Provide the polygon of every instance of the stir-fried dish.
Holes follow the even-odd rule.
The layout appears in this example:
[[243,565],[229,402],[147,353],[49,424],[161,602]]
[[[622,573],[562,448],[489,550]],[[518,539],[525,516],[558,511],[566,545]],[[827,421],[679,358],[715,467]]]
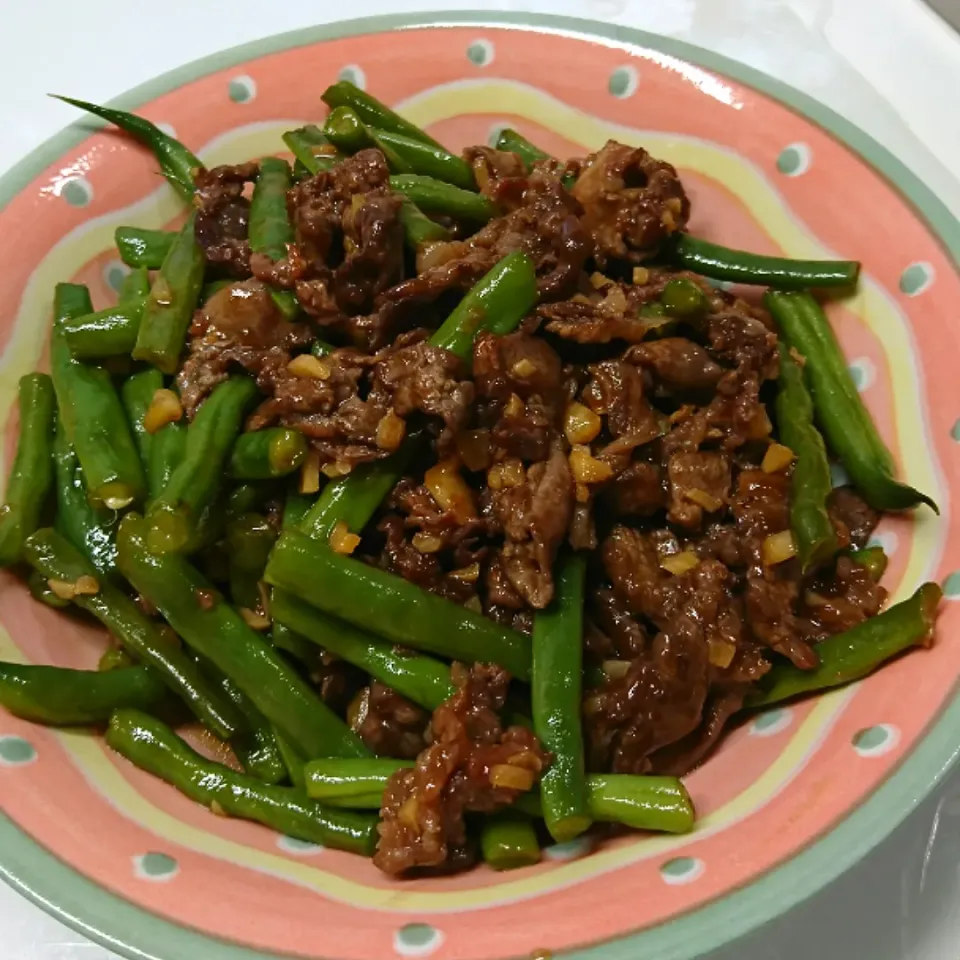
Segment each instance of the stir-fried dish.
[[[207,169],[188,149],[140,117],[71,100],[144,141],[190,210],[177,232],[118,228],[117,249],[131,269],[115,305],[95,312],[86,288],[64,282],[56,288],[49,371],[20,381],[20,441],[0,521],[0,561],[23,573],[38,601],[100,619],[112,639],[98,671],[0,664],[0,704],[40,723],[104,725],[109,746],[221,815],[249,818],[292,836],[366,854],[391,876],[465,869],[480,856],[496,870],[538,862],[543,842],[570,840],[590,828],[689,831],[695,814],[681,778],[702,762],[743,712],[855,680],[930,636],[940,593],[932,583],[885,611],[884,552],[870,537],[883,512],[935,504],[894,477],[894,465],[854,387],[827,318],[809,289],[853,287],[858,263],[794,261],[729,250],[687,234],[690,203],[676,169],[640,148],[611,141],[583,158],[554,160],[514,131],[457,155],[359,89],[341,82],[326,91],[327,121],[285,134],[286,155]],[[173,731],[192,719],[231,746],[235,764],[213,764]],[[850,482],[834,487],[830,468],[841,465]]]

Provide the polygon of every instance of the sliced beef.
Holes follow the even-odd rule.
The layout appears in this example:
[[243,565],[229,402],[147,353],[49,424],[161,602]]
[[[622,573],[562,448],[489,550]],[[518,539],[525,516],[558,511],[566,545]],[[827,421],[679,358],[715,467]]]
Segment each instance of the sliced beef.
[[649,517],[666,507],[667,499],[663,471],[659,464],[640,461],[631,464],[604,488],[604,495],[616,515],[624,517]]
[[294,325],[285,320],[276,306],[267,287],[258,280],[249,280],[229,285],[216,292],[196,314],[190,332],[189,353],[176,379],[188,417],[216,385],[226,379],[232,369],[240,368],[258,377],[266,367],[288,363],[291,350],[304,346],[312,339],[312,332],[305,325]]
[[463,159],[471,166],[481,193],[497,203],[502,209],[509,211],[522,204],[527,185],[527,172],[525,163],[518,155],[509,151],[503,151],[484,146],[474,146],[464,149]]
[[664,239],[683,229],[689,216],[689,202],[675,168],[666,162],[655,159],[643,149],[608,141],[602,149],[585,160],[572,192],[584,207],[583,224],[593,240],[594,256],[602,270],[607,259],[622,260],[638,263],[650,258],[658,251]]
[[574,484],[567,458],[558,445],[547,461],[535,464],[527,470],[523,482],[491,492],[490,512],[504,532],[505,540],[501,555],[503,567],[510,583],[527,604],[536,609],[543,609],[551,601],[554,591],[552,568],[558,548],[566,537],[574,502]]
[[696,529],[701,526],[705,513],[711,516],[717,516],[726,509],[731,485],[731,465],[728,457],[723,453],[712,451],[696,452],[677,452],[668,457],[667,468],[670,500],[668,515],[670,522],[688,529]]
[[833,489],[828,502],[828,510],[832,521],[840,540],[856,548],[862,548],[866,546],[879,521],[879,514],[868,505],[852,486],[844,486]]
[[425,735],[429,717],[426,711],[411,702],[386,685],[374,680],[360,691],[352,703],[348,714],[351,726],[369,749],[379,756],[413,760],[426,746]]
[[724,372],[705,349],[689,339],[677,337],[668,337],[638,345],[628,350],[627,359],[651,371],[657,383],[670,393],[701,393],[714,389]]
[[250,276],[250,249],[248,240],[249,200],[244,196],[245,186],[255,180],[259,169],[257,163],[249,162],[233,166],[225,165],[197,171],[194,180],[196,189],[194,204],[196,208],[195,237],[209,264],[215,265],[234,277],[241,278]]
[[523,790],[522,785],[532,786],[546,768],[549,760],[533,733],[521,727],[503,728],[499,715],[506,697],[510,676],[498,667],[477,664],[469,670],[455,666],[453,678],[459,690],[433,713],[429,746],[420,754],[414,768],[399,771],[391,778],[384,796],[375,865],[391,876],[439,868],[461,858],[467,845],[465,813],[491,813],[510,805]]

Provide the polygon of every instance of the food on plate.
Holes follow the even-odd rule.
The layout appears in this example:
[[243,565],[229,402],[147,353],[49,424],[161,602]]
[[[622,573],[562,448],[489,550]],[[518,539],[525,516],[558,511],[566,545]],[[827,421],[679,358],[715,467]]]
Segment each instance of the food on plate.
[[[0,704],[35,723],[101,725],[111,748],[220,815],[254,820],[291,836],[366,855],[391,877],[465,869],[481,858],[496,871],[537,864],[543,841],[569,842],[590,829],[689,832],[695,813],[683,781],[744,712],[857,680],[931,636],[941,591],[932,583],[885,610],[885,553],[870,538],[883,513],[936,504],[902,481],[852,381],[829,321],[811,290],[855,286],[857,261],[798,261],[731,250],[687,233],[691,204],[676,169],[638,147],[610,141],[584,157],[557,161],[513,130],[457,155],[364,91],[344,81],[326,90],[327,120],[285,133],[276,156],[207,169],[191,151],[142,117],[69,99],[143,142],[189,210],[174,232],[119,227],[115,245],[130,270],[115,304],[96,311],[85,287],[62,282],[55,295],[49,371],[21,379],[19,443],[0,518],[0,561],[22,574],[39,602],[93,615],[113,638],[98,671],[0,663]],[[192,720],[231,746],[231,766],[207,760],[173,730]],[[833,486],[833,460],[845,468],[850,485]]]

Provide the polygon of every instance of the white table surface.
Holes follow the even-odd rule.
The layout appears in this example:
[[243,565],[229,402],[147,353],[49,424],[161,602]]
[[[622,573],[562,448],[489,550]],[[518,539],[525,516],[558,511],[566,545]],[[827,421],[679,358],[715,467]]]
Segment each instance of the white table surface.
[[[335,6],[355,17],[402,10],[522,10],[598,19],[677,37],[739,59],[822,100],[875,137],[928,182],[960,218],[960,184],[953,173],[960,150],[960,116],[955,95],[960,85],[960,38],[919,0],[499,0],[495,1],[355,0]],[[261,0],[166,0],[161,4],[115,0],[87,0],[82,4],[58,0],[5,1],[0,49],[0,173],[75,117],[75,111],[43,95],[61,89],[100,103],[179,64],[257,37],[347,16],[324,13],[330,3],[293,0],[265,5]],[[745,940],[710,955],[715,960],[960,960],[960,770],[956,772],[872,855],[816,897]],[[0,960],[115,960],[115,955],[59,924],[0,883]],[[941,9],[960,8],[960,0],[937,0]]]

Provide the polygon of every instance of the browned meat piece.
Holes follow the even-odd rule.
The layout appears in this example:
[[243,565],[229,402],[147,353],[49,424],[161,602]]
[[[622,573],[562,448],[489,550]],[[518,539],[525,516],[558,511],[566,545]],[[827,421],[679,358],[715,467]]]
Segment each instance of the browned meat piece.
[[608,485],[604,489],[604,495],[609,501],[617,516],[635,516],[644,517],[651,516],[667,505],[667,494],[664,486],[662,468],[657,464],[639,461],[631,464]]
[[514,588],[532,608],[542,609],[548,605],[553,596],[552,566],[559,546],[566,537],[574,503],[574,484],[567,458],[558,445],[547,461],[535,464],[528,469],[523,483],[491,491],[492,514],[504,532],[506,539],[501,556],[507,577]]
[[789,480],[785,474],[767,474],[757,470],[744,470],[740,475],[731,508],[741,540],[743,556],[747,566],[745,603],[747,620],[756,639],[786,656],[797,666],[808,670],[818,664],[819,658],[811,645],[824,636],[825,632],[810,620],[797,615],[796,609],[800,594],[799,572],[792,562],[769,567],[763,563],[763,541],[768,535],[789,529]]
[[576,551],[588,551],[596,549],[598,543],[593,511],[593,502],[591,497],[585,502],[575,501],[569,529],[568,541],[572,549]]
[[741,372],[752,372],[762,380],[776,379],[779,369],[779,363],[776,333],[766,313],[719,291],[713,291],[713,308],[707,320],[706,329],[710,350],[713,355],[728,365],[737,367]]
[[480,192],[498,204],[503,210],[510,211],[523,203],[523,195],[527,186],[527,172],[524,162],[518,155],[508,151],[502,151],[484,146],[470,146],[463,151],[463,158],[473,169]]
[[474,395],[474,385],[467,377],[466,365],[451,352],[431,345],[425,341],[406,343],[401,339],[396,348],[383,350],[374,368],[373,394],[388,398],[396,415],[406,417],[416,411],[440,418],[445,425],[447,437],[451,437],[466,421]]
[[622,601],[611,589],[600,589],[592,596],[591,611],[593,622],[611,640],[617,659],[633,660],[640,656],[649,646],[649,638],[645,629],[637,619],[633,617]]
[[216,292],[196,314],[190,333],[189,354],[177,378],[181,399],[188,416],[192,416],[198,405],[216,385],[226,379],[232,367],[240,367],[257,377],[267,365],[288,362],[290,350],[308,344],[314,335],[305,325],[294,325],[285,320],[274,303],[266,286],[256,279],[232,284]]
[[562,185],[558,173],[537,168],[528,178],[521,205],[511,213],[493,220],[468,240],[434,245],[424,269],[419,276],[398,285],[384,294],[380,301],[387,303],[406,301],[430,302],[447,290],[468,288],[507,254],[520,250],[528,254],[536,264],[540,297],[544,301],[561,299],[575,292],[584,264],[591,253],[589,239],[578,219],[582,211],[580,205]]
[[879,514],[864,501],[852,486],[843,486],[833,490],[829,499],[828,508],[831,519],[841,541],[856,548],[865,548],[879,520]]
[[701,526],[705,512],[714,517],[726,509],[731,483],[731,466],[727,455],[717,452],[707,451],[703,452],[679,452],[670,456],[667,465],[670,500],[668,514],[670,522],[689,529],[696,529]]
[[379,681],[374,680],[360,691],[351,704],[348,713],[351,728],[357,733],[369,749],[379,756],[413,759],[426,747],[425,734],[429,718],[427,712]]
[[359,203],[355,201],[344,213],[342,218],[345,253],[344,261],[334,270],[334,285],[338,307],[351,313],[363,312],[372,309],[375,297],[403,279],[404,237],[402,225],[399,218],[401,198],[381,188],[382,192],[367,193]]
[[524,606],[524,600],[512,585],[508,577],[501,557],[498,553],[492,559],[487,570],[486,582],[487,596],[489,604],[511,611],[523,610]]
[[651,370],[657,382],[671,392],[702,392],[714,389],[725,371],[710,357],[704,348],[686,338],[670,337],[643,343],[631,348],[626,355],[626,360]]
[[807,616],[828,634],[835,634],[849,629],[879,612],[888,592],[873,580],[866,569],[856,564],[847,557],[838,557],[834,573],[818,577],[804,593],[804,605]]
[[205,255],[208,263],[222,267],[233,276],[242,278],[250,275],[250,250],[248,240],[249,201],[242,195],[246,185],[256,179],[259,165],[253,161],[233,166],[218,166],[208,170],[199,170],[195,177],[196,193],[193,200],[196,208],[195,236]]
[[609,258],[638,263],[655,255],[664,239],[685,227],[689,214],[689,202],[674,166],[651,157],[644,149],[609,141],[600,151],[587,157],[572,192],[584,207],[583,223],[593,240],[595,260],[602,269]]
[[394,876],[418,870],[442,867],[467,846],[464,816],[467,812],[491,813],[512,803],[518,795],[534,785],[549,761],[533,733],[519,726],[503,729],[498,714],[504,704],[510,677],[499,667],[477,665],[469,670],[455,666],[453,676],[459,690],[433,713],[430,746],[419,755],[415,768],[400,771],[391,778],[384,796],[375,864],[386,873]]

